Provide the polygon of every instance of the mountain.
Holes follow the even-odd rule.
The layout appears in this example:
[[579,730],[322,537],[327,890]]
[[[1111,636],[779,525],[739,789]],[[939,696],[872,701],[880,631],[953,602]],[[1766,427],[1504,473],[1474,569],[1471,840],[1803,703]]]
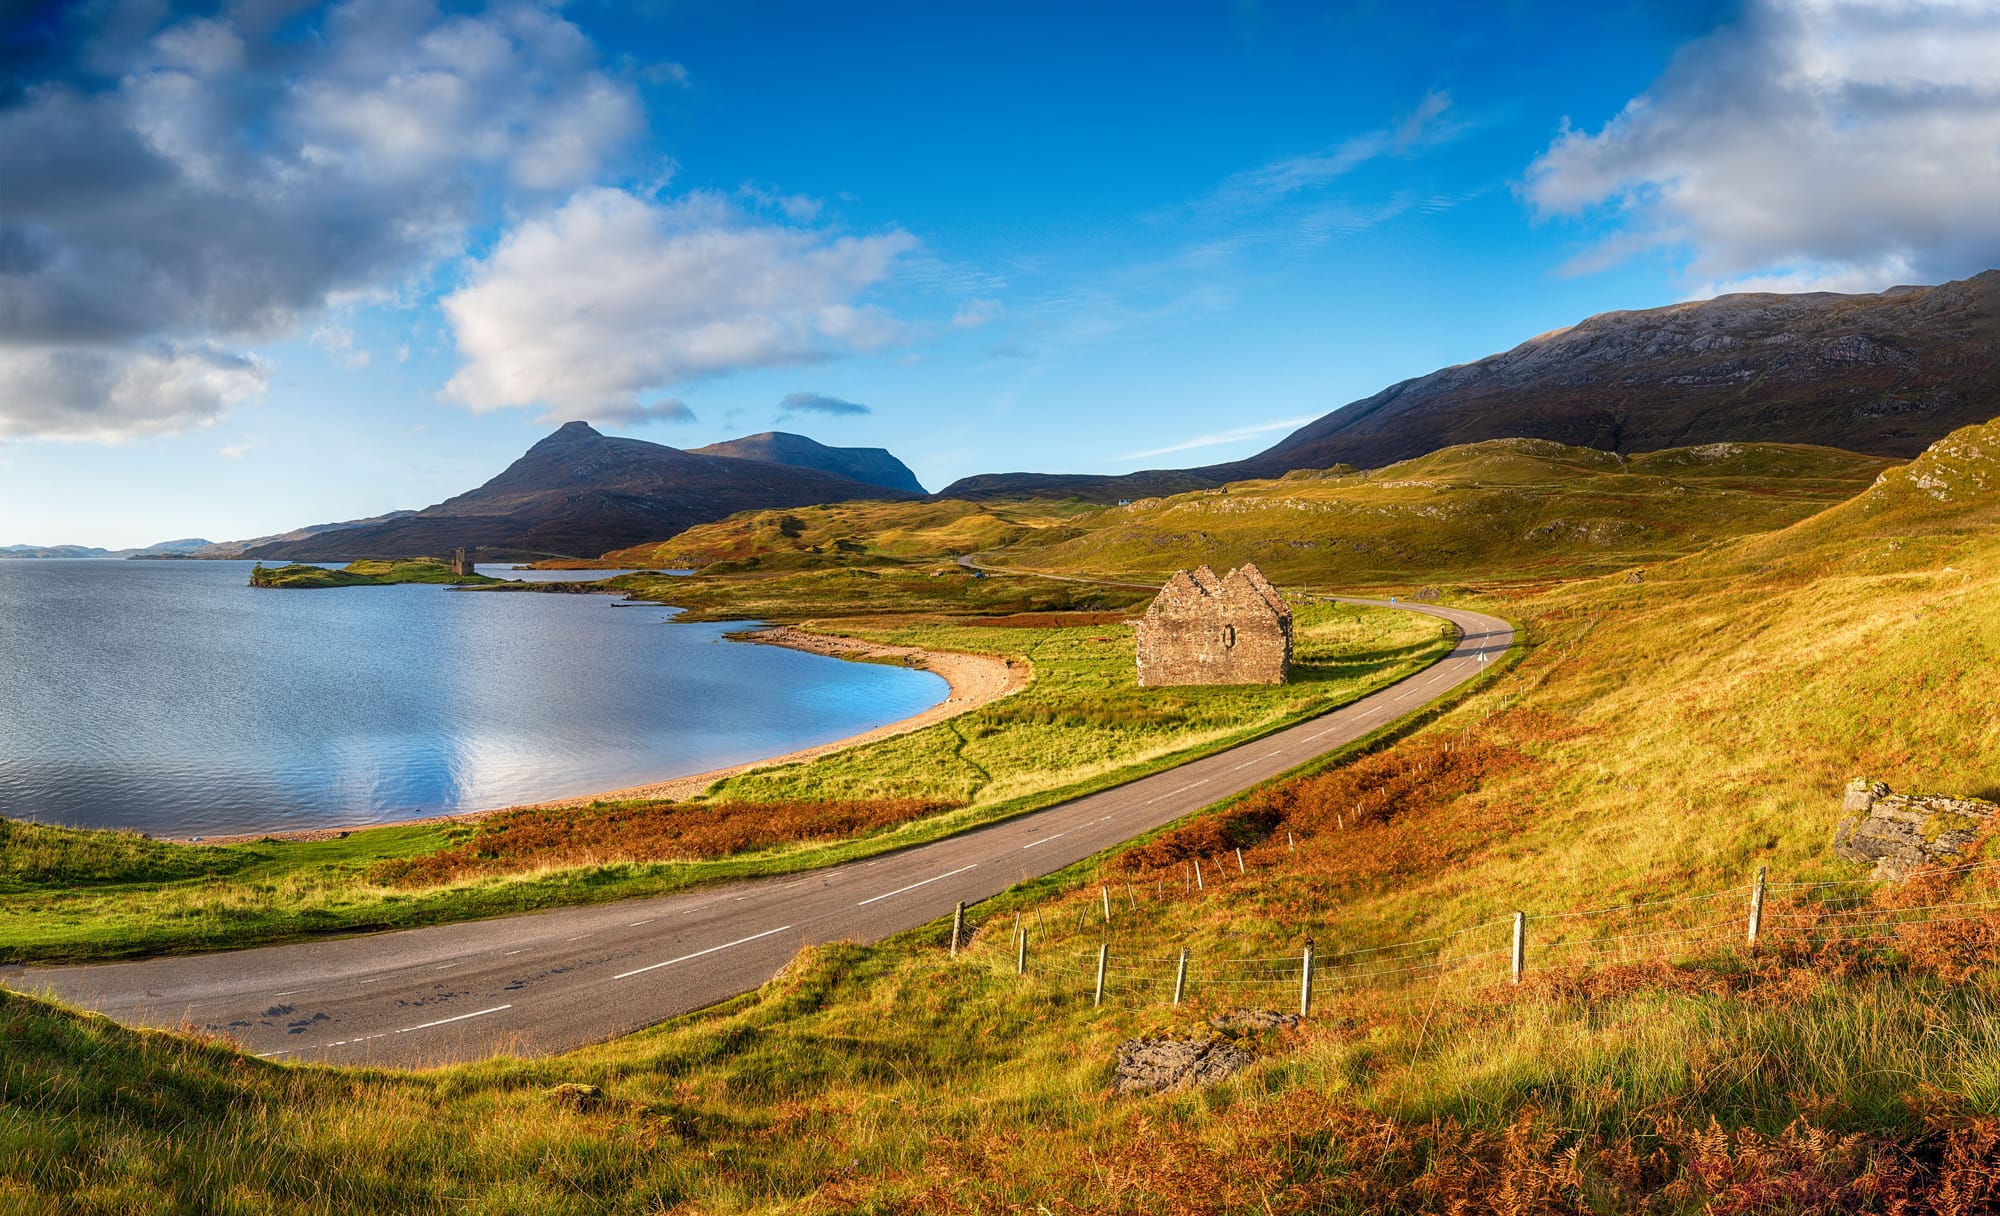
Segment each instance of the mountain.
[[688,450],[694,454],[759,460],[836,474],[865,484],[904,493],[921,495],[927,493],[910,469],[886,449],[829,447],[802,435],[771,431]]
[[1507,352],[1408,380],[1334,411],[1247,460],[1187,470],[1151,470],[1113,478],[1003,473],[964,479],[941,492],[952,497],[1076,496],[1099,500],[1153,496],[1343,464],[1375,469],[1446,447],[1496,438],[1524,437],[1626,453],[1721,442],[1803,443],[1907,459],[1957,427],[1982,422],[2000,410],[2000,269],[1934,287],[1896,287],[1875,295],[1743,293],[1648,310],[1605,313],[1523,343]]
[[241,558],[251,549],[263,548],[286,542],[304,541],[326,533],[351,529],[407,518],[417,514],[411,510],[400,510],[368,518],[305,526],[285,533],[268,535],[244,540],[210,543],[187,555],[206,559],[221,558]]
[[500,474],[478,488],[403,517],[247,548],[241,557],[305,561],[438,555],[464,546],[488,561],[555,557],[593,558],[612,549],[670,537],[690,526],[748,509],[798,506],[857,499],[892,499],[916,497],[817,469],[764,460],[690,452],[640,440],[606,437],[583,422],[570,422],[536,444]]
[[98,547],[73,545],[39,546],[22,545],[0,546],[0,559],[15,558],[42,558],[89,559],[167,557],[185,556],[212,545],[207,539],[190,538],[161,542],[144,548],[109,550]]

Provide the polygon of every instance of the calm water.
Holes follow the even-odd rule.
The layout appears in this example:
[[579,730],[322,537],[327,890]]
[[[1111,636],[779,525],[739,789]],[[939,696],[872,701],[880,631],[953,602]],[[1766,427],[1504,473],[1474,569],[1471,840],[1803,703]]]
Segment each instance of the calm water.
[[667,624],[671,610],[595,596],[460,593],[429,585],[284,592],[248,588],[246,562],[0,560],[0,815],[82,826],[121,826],[164,835],[198,835],[381,821],[578,794],[693,773],[836,739],[919,711],[943,699],[945,682],[929,673],[721,640],[732,625]]

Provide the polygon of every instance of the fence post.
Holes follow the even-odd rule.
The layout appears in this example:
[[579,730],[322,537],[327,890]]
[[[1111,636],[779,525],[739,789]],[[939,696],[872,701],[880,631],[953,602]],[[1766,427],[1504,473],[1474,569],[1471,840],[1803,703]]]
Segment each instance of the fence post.
[[1239,846],[1235,850],[1235,854],[1239,867],[1239,874],[1246,873],[1242,852]]
[[1202,872],[1198,858],[1193,863],[1194,878],[1197,890],[1205,891],[1205,886],[1203,880]]
[[1026,930],[1024,926],[1017,934],[1017,975],[1024,977],[1027,973],[1027,960],[1028,950]]
[[1104,922],[1108,924],[1111,919],[1111,909],[1107,885],[1101,885],[1101,891]]
[[1128,904],[1132,910],[1137,911],[1136,894],[1132,885],[1127,882]]
[[1108,943],[1101,943],[1099,952],[1097,967],[1094,1006],[1102,1006],[1105,985],[1108,957]]
[[1295,851],[1295,840],[1292,832],[1287,831],[1288,852]]
[[1758,947],[1766,884],[1766,867],[1760,866],[1757,870],[1751,894],[1747,936],[1748,948],[1754,951]]
[[1173,1003],[1176,1007],[1181,1004],[1184,996],[1188,959],[1188,949],[1184,947],[1180,950],[1175,981]]
[[1520,985],[1525,968],[1526,926],[1527,919],[1524,912],[1516,911],[1513,917],[1513,932],[1511,966],[1511,983]]
[[959,901],[956,905],[953,919],[950,942],[950,957],[956,957],[960,944],[965,905],[963,901]]
[[1310,1015],[1313,981],[1313,966],[1314,942],[1308,938],[1303,949],[1299,1014],[1302,1019]]

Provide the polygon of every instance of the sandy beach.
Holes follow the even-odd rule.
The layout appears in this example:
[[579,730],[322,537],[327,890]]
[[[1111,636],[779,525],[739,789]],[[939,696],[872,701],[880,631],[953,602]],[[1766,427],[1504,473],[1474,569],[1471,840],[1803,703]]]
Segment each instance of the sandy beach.
[[200,844],[223,845],[268,839],[303,841],[329,839],[362,828],[457,821],[468,822],[512,810],[584,807],[598,801],[683,800],[696,797],[717,781],[751,770],[811,760],[854,746],[912,731],[946,720],[1009,695],[1027,684],[1032,672],[1024,665],[996,656],[888,645],[811,632],[798,626],[776,626],[734,635],[740,641],[779,646],[852,661],[894,661],[933,672],[946,680],[949,690],[946,700],[912,716],[846,738],[768,758],[653,783],[540,802],[382,823],[202,837]]

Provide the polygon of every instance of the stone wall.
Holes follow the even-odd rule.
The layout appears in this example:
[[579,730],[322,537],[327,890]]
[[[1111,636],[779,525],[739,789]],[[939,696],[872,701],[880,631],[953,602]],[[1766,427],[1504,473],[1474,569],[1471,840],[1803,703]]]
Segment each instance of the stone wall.
[[1993,824],[2000,805],[1980,799],[1931,794],[1896,794],[1883,782],[1858,779],[1849,784],[1843,806],[1844,816],[1835,834],[1834,852],[1847,860],[1874,864],[1874,879],[1897,881],[1921,866],[1957,860],[1982,830]]
[[1252,564],[1219,578],[1206,567],[1177,573],[1148,608],[1137,629],[1137,679],[1142,686],[1257,684],[1282,684],[1288,678],[1292,644],[1292,621],[1289,607]]

